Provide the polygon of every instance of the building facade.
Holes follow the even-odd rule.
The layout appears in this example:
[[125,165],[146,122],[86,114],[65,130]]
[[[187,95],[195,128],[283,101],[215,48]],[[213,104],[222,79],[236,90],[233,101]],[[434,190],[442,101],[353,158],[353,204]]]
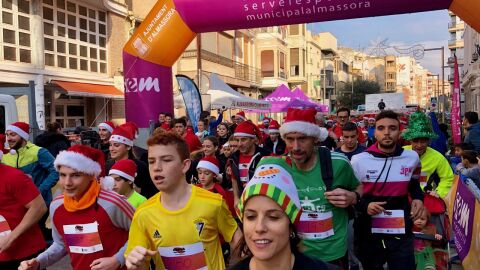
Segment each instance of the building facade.
[[464,71],[462,79],[462,87],[464,92],[465,98],[465,111],[473,111],[480,112],[480,34],[470,27],[471,26],[466,25],[464,37],[464,64]]

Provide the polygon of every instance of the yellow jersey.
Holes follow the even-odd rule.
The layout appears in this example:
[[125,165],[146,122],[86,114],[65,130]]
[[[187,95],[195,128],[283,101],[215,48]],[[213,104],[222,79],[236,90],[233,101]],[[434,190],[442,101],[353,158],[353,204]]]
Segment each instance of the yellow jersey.
[[237,225],[221,195],[213,193],[192,185],[191,196],[184,208],[176,211],[171,211],[164,208],[160,202],[161,191],[140,206],[135,213],[130,227],[128,245],[125,256],[136,246],[140,246],[159,252],[153,258],[157,269],[182,270],[204,269],[217,270],[224,270],[225,266],[219,237],[220,233],[226,242],[230,242],[237,228]]

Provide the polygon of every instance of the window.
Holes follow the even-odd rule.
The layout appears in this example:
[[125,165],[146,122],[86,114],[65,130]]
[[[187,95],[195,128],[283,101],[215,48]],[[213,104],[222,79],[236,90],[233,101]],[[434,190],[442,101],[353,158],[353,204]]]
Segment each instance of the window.
[[297,24],[295,25],[290,25],[290,35],[298,35],[299,33],[299,25]]
[[300,75],[299,64],[299,48],[291,48],[290,51],[290,76],[298,76]]
[[[97,73],[107,73],[107,56],[106,51],[107,35],[106,14],[78,1],[58,0],[43,0],[42,8],[45,34],[44,40],[46,53],[45,57],[46,65],[53,67],[71,69]],[[19,1],[28,1],[26,0],[16,0]]]
[[31,63],[31,50],[30,15],[31,10],[30,5],[31,1],[25,0],[1,0],[0,13],[1,18],[0,23],[0,60],[14,61],[24,63]]
[[262,77],[274,77],[274,54],[273,50],[269,50],[265,51],[262,51],[261,54],[261,73]]

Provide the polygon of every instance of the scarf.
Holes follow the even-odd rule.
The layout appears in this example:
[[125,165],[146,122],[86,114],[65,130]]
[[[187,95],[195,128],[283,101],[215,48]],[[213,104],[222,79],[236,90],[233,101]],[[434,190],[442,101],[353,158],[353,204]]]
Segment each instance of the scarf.
[[100,184],[94,179],[91,184],[90,186],[83,196],[78,201],[73,198],[68,196],[64,196],[64,205],[67,211],[70,212],[74,212],[85,209],[91,206],[95,203],[98,196],[99,196],[100,190]]

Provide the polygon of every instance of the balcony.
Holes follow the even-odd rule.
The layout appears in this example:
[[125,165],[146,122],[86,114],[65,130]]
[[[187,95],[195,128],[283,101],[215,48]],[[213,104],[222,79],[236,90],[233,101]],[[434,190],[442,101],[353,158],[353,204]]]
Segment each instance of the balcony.
[[452,32],[459,30],[461,30],[465,28],[465,26],[464,22],[459,22],[453,21],[449,23],[448,26],[449,31]]
[[454,75],[450,75],[452,74],[448,75],[448,81],[451,83],[455,82],[454,81]]

